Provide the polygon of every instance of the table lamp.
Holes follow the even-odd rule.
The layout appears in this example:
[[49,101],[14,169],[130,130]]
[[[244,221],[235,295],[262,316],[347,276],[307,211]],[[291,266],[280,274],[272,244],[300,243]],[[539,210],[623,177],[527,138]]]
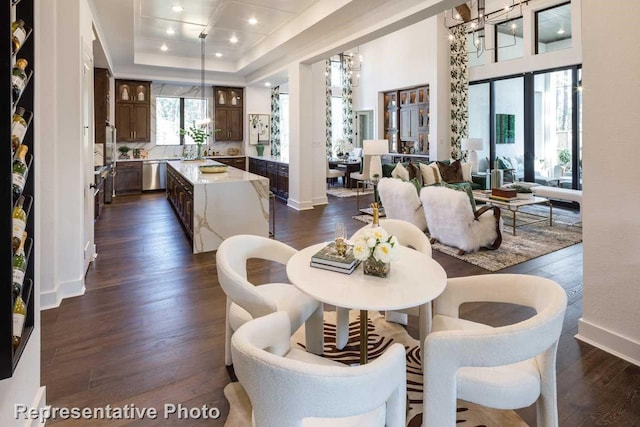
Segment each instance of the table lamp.
[[476,150],[483,150],[483,138],[461,138],[461,150],[469,150],[469,160],[471,164],[471,173],[478,173],[478,156]]
[[[374,201],[379,203],[377,191],[377,184],[382,175],[381,155],[388,154],[388,140],[363,140],[363,154],[366,156],[370,156],[369,173],[369,177],[364,177],[372,180],[374,185]],[[377,174],[377,178],[373,177]]]

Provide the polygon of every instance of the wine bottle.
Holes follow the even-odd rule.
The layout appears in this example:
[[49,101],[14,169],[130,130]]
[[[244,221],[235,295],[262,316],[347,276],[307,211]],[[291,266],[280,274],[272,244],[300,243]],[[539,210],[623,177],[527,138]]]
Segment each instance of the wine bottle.
[[13,328],[12,337],[14,352],[20,344],[26,316],[27,312],[25,303],[22,298],[22,292],[16,298],[13,310]]
[[12,150],[15,151],[22,142],[26,133],[27,127],[27,122],[25,118],[25,109],[22,107],[18,107],[15,112],[12,119]]
[[14,53],[18,51],[24,42],[26,38],[26,29],[24,28],[25,22],[21,19],[19,19],[12,23],[11,31],[12,29],[12,52]]
[[12,241],[12,245],[14,254],[20,245],[22,238],[24,232],[26,227],[26,214],[23,208],[24,200],[24,196],[20,196],[13,211],[13,222]]
[[28,64],[28,60],[21,58],[17,60],[12,72],[12,89],[13,101],[17,100],[20,96],[26,85],[27,81],[27,75],[25,70]]
[[17,151],[16,157],[13,163],[13,169],[12,188],[14,200],[18,198],[22,193],[26,180],[27,176],[28,168],[26,161],[26,154],[29,148],[25,145],[21,144]]
[[26,268],[26,257],[24,251],[24,246],[26,239],[28,233],[24,232],[19,246],[13,258],[13,278],[12,282],[13,294],[14,298],[16,298],[20,295],[22,287],[24,280]]

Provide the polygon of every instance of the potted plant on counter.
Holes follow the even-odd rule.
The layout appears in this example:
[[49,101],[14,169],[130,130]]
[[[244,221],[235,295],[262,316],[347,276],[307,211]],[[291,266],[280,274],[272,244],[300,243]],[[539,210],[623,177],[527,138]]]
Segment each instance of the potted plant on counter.
[[[204,122],[198,123],[194,121],[192,126],[186,129],[180,129],[180,134],[184,136],[185,135],[191,137],[197,146],[197,152],[195,160],[201,160],[204,158],[203,155],[202,147],[206,142],[208,136],[212,135],[212,132],[209,131],[209,121],[205,120]],[[220,129],[215,129],[212,131],[216,132],[220,131]]]
[[128,154],[131,149],[127,146],[125,145],[117,147],[120,154],[119,158],[122,159],[129,159],[129,154]]

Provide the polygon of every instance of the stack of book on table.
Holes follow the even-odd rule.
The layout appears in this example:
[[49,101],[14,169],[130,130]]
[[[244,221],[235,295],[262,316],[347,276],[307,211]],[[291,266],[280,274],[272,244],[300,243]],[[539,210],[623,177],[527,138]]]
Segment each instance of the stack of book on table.
[[313,267],[349,274],[354,271],[360,262],[354,256],[352,246],[347,246],[347,251],[344,257],[339,255],[338,254],[335,248],[335,243],[331,242],[311,257],[310,265]]
[[518,200],[517,194],[516,190],[507,189],[493,188],[489,197],[490,199],[499,201],[508,202]]

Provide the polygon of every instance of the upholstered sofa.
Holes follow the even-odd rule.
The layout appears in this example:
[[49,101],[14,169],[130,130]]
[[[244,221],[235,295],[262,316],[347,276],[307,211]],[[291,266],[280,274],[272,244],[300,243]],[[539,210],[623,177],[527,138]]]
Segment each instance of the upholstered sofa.
[[[393,171],[400,165],[409,172],[409,178],[404,180],[409,180],[413,178],[411,168],[414,167],[418,167],[423,178],[420,186],[424,186],[442,182],[442,175],[440,172],[440,167],[447,166],[451,166],[454,162],[447,160],[441,160],[443,161],[419,162],[387,163],[382,165],[383,177],[398,177]],[[450,184],[455,184],[461,182],[467,182],[473,190],[486,188],[486,177],[478,175],[471,175],[470,164],[468,164],[467,174],[466,172],[460,181],[446,181]],[[425,166],[437,167],[435,166],[440,164],[435,181],[427,183],[424,179],[426,172]]]

